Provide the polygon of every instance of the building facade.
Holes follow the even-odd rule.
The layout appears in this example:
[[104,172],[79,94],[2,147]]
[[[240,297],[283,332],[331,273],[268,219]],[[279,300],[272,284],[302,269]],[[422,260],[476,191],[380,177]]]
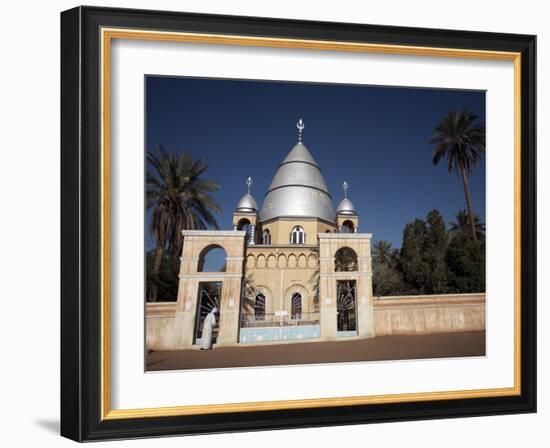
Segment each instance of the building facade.
[[[359,232],[359,217],[347,193],[348,185],[344,182],[344,196],[336,210],[319,166],[301,139],[305,125],[301,119],[298,123],[298,141],[278,167],[260,209],[251,191],[252,179],[247,180],[248,191],[238,202],[233,214],[233,229],[222,231],[185,231],[179,278],[179,288],[171,339],[167,345],[172,349],[188,349],[200,343],[203,319],[214,306],[219,310],[219,324],[215,339],[216,346],[228,345],[309,341],[347,340],[374,337],[371,254],[371,234]],[[225,261],[221,269],[213,272],[208,270],[208,258],[213,252],[222,253]]]

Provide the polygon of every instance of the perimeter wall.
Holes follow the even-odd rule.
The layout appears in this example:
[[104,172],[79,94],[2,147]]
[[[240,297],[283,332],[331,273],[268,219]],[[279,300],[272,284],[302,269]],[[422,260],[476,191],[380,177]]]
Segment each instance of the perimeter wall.
[[[485,331],[485,314],[486,300],[485,293],[469,294],[374,297],[374,327],[375,337],[394,335],[414,335],[434,333],[440,333],[474,331]],[[147,349],[154,350],[171,350],[179,335],[175,334],[175,326],[176,302],[146,303],[146,341]],[[311,339],[307,342],[313,342],[317,339]]]

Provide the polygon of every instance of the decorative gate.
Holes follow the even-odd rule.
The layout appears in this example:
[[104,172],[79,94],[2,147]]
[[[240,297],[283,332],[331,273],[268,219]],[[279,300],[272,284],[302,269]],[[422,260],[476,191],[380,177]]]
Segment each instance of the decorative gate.
[[340,336],[353,336],[357,334],[357,321],[356,298],[356,280],[339,280],[337,283],[337,330]]
[[[220,302],[222,286],[222,282],[200,282],[198,290],[197,310],[196,317],[195,328],[194,343],[199,345],[201,337],[205,318],[211,312],[213,308],[217,308],[220,313]],[[215,342],[217,335],[217,325],[213,335],[213,342]]]

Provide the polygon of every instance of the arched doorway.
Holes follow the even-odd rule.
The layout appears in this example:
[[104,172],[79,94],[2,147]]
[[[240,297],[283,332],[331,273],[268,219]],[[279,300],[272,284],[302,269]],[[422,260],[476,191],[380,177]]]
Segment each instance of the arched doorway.
[[[339,336],[357,336],[357,284],[355,279],[342,279],[336,281],[337,297],[336,306],[337,304],[337,332]],[[335,254],[335,272],[353,272],[358,270],[358,261],[356,252],[352,249],[348,247],[341,247]]]
[[356,280],[339,280],[337,283],[337,331],[346,334],[339,334],[342,335],[354,335],[357,331],[357,321],[356,298]]
[[[195,321],[194,344],[200,344],[204,322],[207,315],[217,308],[217,319],[219,318],[222,286],[222,282],[200,282],[198,289],[197,307]],[[213,336],[213,341],[215,344],[218,330],[216,325]]]
[[[199,282],[198,289],[197,305],[195,317],[194,340],[195,345],[200,343],[205,318],[215,308],[217,309],[216,316],[219,321],[221,307],[222,281],[207,281],[205,282]],[[207,245],[200,253],[197,268],[197,272],[226,272],[226,262],[227,254],[224,248],[218,245]],[[216,339],[218,330],[216,326],[213,336],[213,343]]]

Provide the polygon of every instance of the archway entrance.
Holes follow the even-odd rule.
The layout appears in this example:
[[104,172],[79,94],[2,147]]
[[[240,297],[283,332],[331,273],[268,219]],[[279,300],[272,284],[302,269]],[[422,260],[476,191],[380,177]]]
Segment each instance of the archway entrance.
[[[197,309],[196,314],[193,344],[200,344],[205,317],[215,308],[218,308],[218,314],[220,311],[220,303],[222,287],[222,282],[200,282],[198,290]],[[213,335],[213,342],[216,342],[218,331],[218,326],[216,326]]]
[[353,336],[357,335],[357,319],[356,296],[356,280],[339,280],[337,283],[337,332],[338,336]]

